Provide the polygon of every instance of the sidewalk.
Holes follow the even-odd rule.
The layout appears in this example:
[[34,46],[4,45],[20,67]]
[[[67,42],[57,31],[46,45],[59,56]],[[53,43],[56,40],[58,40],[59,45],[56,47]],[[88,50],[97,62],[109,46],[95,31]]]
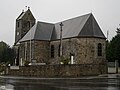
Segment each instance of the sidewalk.
[[[114,67],[108,67],[108,73],[116,73],[116,68]],[[118,69],[118,73],[120,74],[120,66]]]

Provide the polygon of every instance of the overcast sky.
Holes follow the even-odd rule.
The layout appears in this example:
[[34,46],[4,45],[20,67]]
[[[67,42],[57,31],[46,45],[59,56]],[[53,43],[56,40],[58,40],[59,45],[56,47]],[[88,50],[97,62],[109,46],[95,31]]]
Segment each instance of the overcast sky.
[[97,21],[101,28],[104,34],[106,35],[108,29],[109,31],[109,39],[110,39],[116,35],[116,28],[119,27],[120,21],[120,0],[0,0],[0,41],[4,41],[10,45],[12,45],[14,44],[15,30],[15,21],[16,19],[22,11],[22,9],[25,9],[25,5],[30,6],[31,10],[37,21],[44,21],[54,23],[62,21],[68,19],[86,14],[92,12]]

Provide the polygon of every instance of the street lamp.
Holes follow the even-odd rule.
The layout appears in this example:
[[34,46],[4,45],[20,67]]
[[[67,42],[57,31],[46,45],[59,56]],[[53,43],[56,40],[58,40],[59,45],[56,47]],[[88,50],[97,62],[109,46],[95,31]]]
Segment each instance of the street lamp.
[[62,34],[63,28],[62,30],[63,25],[62,21],[59,25],[60,25],[60,57],[62,57]]

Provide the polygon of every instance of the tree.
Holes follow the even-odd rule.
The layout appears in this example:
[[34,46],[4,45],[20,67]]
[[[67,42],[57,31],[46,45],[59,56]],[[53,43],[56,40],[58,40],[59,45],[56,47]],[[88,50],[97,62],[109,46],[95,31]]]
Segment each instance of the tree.
[[[108,61],[112,61],[119,60],[119,64],[120,62],[120,35],[118,31],[117,31],[117,35],[114,37],[113,38],[110,42],[107,42],[106,47],[107,45],[106,56],[107,54],[107,59]],[[118,28],[116,29],[118,30]]]
[[0,43],[0,63],[11,63],[12,64],[14,60],[14,52],[13,48],[12,48],[4,42],[2,40]]

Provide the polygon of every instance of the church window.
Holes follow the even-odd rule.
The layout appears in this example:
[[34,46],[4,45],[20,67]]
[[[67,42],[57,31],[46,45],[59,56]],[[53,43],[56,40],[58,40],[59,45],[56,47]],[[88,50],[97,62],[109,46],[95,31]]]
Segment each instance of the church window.
[[102,56],[102,44],[100,42],[98,45],[98,56]]
[[58,51],[58,55],[60,58],[60,46],[59,44]]
[[54,45],[51,45],[51,58],[54,58]]

